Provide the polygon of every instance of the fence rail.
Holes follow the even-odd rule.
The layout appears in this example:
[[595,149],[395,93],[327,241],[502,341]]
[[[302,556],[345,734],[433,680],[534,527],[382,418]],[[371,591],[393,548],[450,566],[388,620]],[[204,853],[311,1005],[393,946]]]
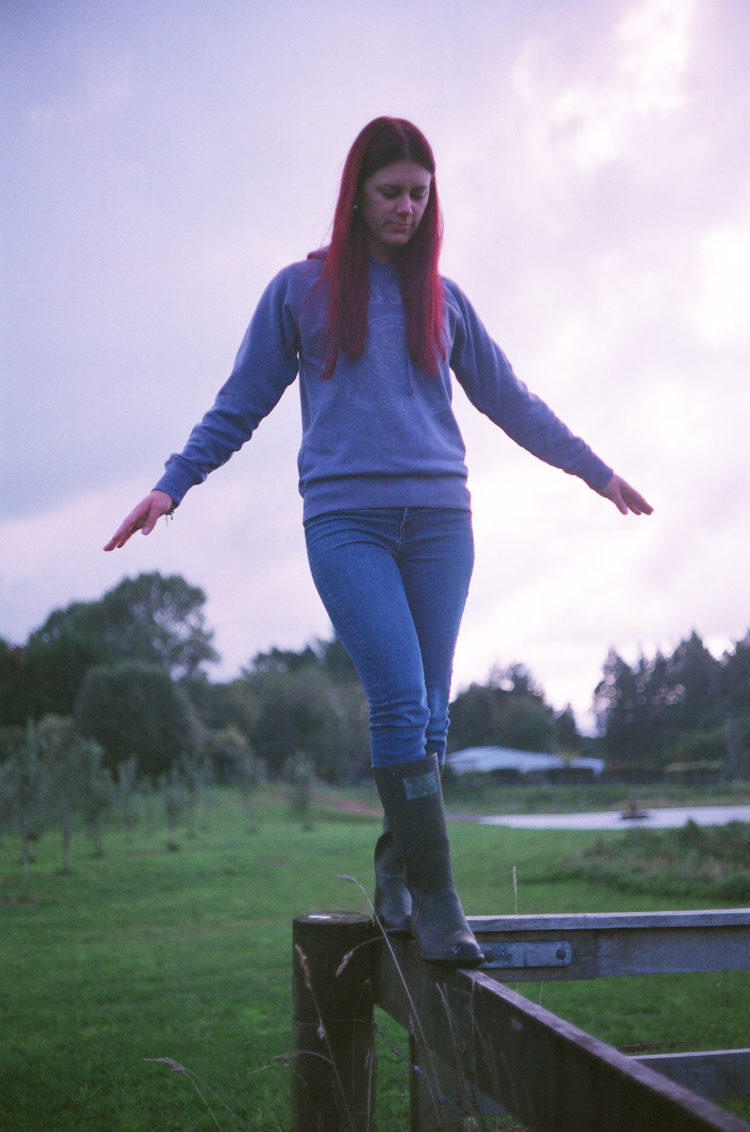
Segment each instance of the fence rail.
[[[503,950],[515,947],[518,953],[527,955],[526,966],[535,966],[534,980],[575,980],[621,975],[742,970],[750,967],[750,908],[702,911],[521,916],[509,917],[470,917],[470,922],[486,950],[493,954],[488,967],[502,971],[503,981],[529,981],[523,962],[510,962],[504,969]],[[555,943],[566,950],[566,955],[553,960]],[[534,946],[543,953],[535,959]]]
[[618,975],[750,969],[750,909],[697,912],[557,916],[469,917],[489,960],[480,970],[448,972],[422,962],[410,940],[383,941],[367,917],[340,915],[295,919],[295,1048],[297,1052],[293,1102],[294,1132],[373,1132],[377,1125],[374,1107],[375,1055],[372,1008],[377,1003],[410,1033],[410,1099],[412,1132],[459,1132],[469,1115],[507,1110],[536,1132],[650,1132],[697,1132],[708,1129],[749,1132],[750,1124],[709,1101],[750,1094],[750,1050],[632,1058],[616,1050],[513,991],[508,983]]

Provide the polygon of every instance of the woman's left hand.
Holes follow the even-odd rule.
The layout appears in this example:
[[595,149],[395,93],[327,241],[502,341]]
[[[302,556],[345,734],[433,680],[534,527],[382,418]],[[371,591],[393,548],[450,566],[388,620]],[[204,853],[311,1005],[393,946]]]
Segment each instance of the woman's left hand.
[[641,494],[614,472],[610,479],[603,489],[599,489],[598,494],[610,500],[622,514],[650,515],[654,509]]

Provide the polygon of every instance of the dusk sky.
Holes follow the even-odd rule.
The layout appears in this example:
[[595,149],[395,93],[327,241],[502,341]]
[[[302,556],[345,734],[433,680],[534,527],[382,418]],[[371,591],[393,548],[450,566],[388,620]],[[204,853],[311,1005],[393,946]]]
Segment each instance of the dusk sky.
[[123,578],[147,571],[181,574],[207,592],[206,616],[223,659],[211,678],[229,678],[260,649],[301,647],[331,631],[307,572],[296,478],[300,407],[294,386],[240,454],[187,496],[174,519],[110,555],[100,549],[127,512],[156,483],[167,455],[179,449],[225,379],[262,288],[281,267],[327,242],[343,159],[359,128],[380,113],[410,118],[426,133],[435,149],[446,233],[441,269],[463,288],[522,379],[655,506],[653,517],[624,517],[580,482],[533,459],[473,409],[457,386],[455,400],[467,444],[477,543],[477,566],[456,659],[454,691],[487,679],[493,665],[527,664],[557,710],[572,702],[582,723],[610,646],[629,660],[673,647],[694,628],[717,656],[750,628],[748,519],[750,387],[750,5],[743,0],[377,0],[274,0],[2,0],[0,14],[3,123],[2,202],[0,636],[20,645],[54,608],[100,597]]

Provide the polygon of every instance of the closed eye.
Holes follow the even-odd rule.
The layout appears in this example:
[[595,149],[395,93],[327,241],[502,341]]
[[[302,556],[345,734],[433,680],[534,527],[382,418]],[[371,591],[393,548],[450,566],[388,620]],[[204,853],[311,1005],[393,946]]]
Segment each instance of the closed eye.
[[[401,195],[405,190],[399,186],[382,186],[379,191],[388,199],[394,199]],[[409,194],[411,199],[416,202],[424,200],[427,195],[427,190],[422,188],[412,190]]]

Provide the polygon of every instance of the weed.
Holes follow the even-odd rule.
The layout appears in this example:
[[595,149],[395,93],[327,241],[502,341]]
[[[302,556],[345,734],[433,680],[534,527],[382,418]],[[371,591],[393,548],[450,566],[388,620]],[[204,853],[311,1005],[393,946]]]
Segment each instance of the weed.
[[658,893],[666,896],[719,895],[722,901],[743,901],[750,898],[750,824],[737,822],[711,827],[702,827],[689,820],[682,828],[661,830],[639,828],[627,831],[619,838],[597,837],[594,842],[566,860],[561,867],[563,873],[631,892]]
[[[145,1058],[143,1061],[167,1065],[173,1071],[185,1075],[197,1093],[216,1127],[222,1129],[220,1124],[206,1097],[204,1090],[209,1091],[222,1103],[215,1092],[195,1074],[190,1071],[168,1056],[159,1058]],[[224,1104],[225,1109],[236,1122],[235,1114]]]

